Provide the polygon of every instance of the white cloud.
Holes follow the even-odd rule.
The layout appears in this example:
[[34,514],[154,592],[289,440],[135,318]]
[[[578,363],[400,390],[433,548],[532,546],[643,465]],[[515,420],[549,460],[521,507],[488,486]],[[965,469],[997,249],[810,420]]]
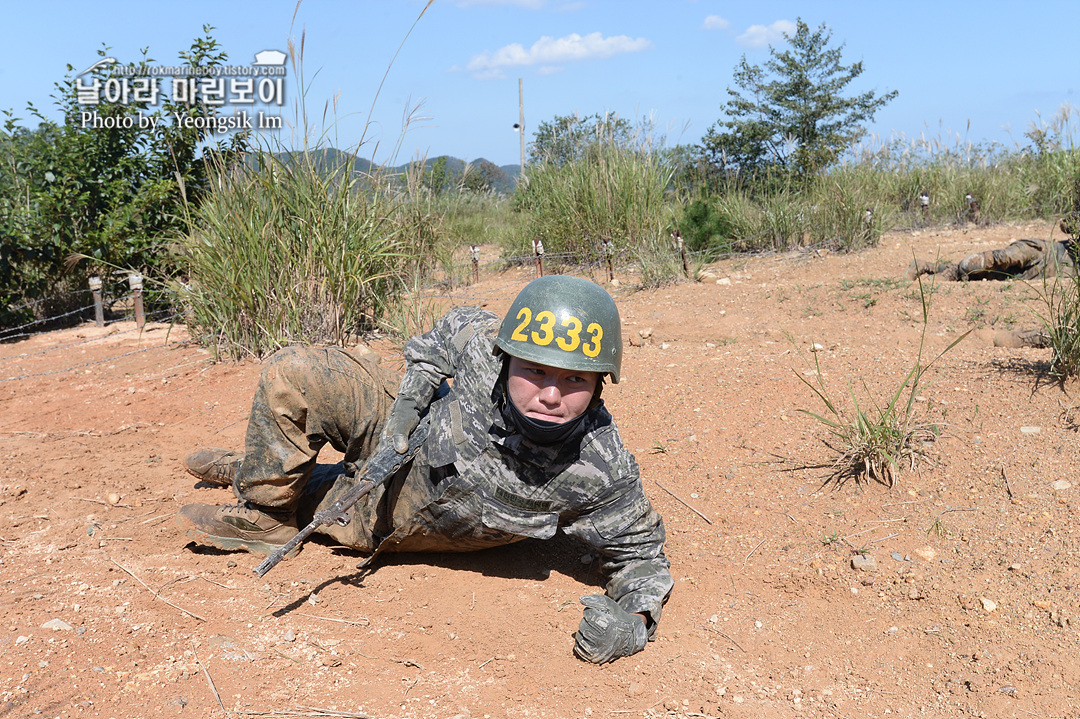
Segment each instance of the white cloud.
[[710,15],[705,18],[703,28],[709,30],[723,30],[730,27],[730,21],[718,15]]
[[473,57],[466,68],[481,78],[499,77],[503,68],[536,65],[551,66],[568,62],[595,59],[606,59],[618,54],[643,51],[652,47],[652,43],[644,38],[634,39],[624,35],[605,38],[598,31],[584,36],[574,33],[558,39],[547,36],[542,37],[528,49],[517,43],[505,46],[491,53],[482,53]]
[[743,47],[758,48],[777,43],[782,40],[784,34],[793,35],[797,29],[795,23],[787,20],[779,20],[768,26],[758,25],[752,25],[741,35],[736,38],[736,42]]

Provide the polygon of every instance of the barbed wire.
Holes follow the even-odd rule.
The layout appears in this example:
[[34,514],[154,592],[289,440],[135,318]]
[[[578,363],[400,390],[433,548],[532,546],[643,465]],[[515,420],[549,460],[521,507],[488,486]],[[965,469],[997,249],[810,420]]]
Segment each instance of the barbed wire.
[[[0,341],[4,341],[24,337],[28,337],[49,332],[48,330],[34,333],[5,334],[21,329],[51,322],[94,309],[95,305],[93,304],[82,307],[57,315],[36,320],[14,327],[0,330]],[[127,295],[115,299],[112,304],[125,301],[131,299],[135,295]]]
[[23,379],[61,374],[79,369],[104,363],[114,361],[121,358],[166,347],[180,347],[194,342],[193,338],[170,343],[144,348],[72,366],[67,368],[36,373],[32,373],[4,378],[0,378],[0,383],[22,380]]
[[62,314],[50,317],[38,319],[21,325],[0,331],[0,340],[5,340],[30,336],[35,333],[31,333],[9,334],[17,330],[57,320],[94,309],[95,305],[91,304]]
[[[502,258],[482,264],[467,262],[441,267],[441,277],[434,277],[417,287],[431,298],[447,299],[452,302],[506,299],[506,292],[494,289],[478,291],[473,280],[480,271],[488,274],[531,265],[538,260],[536,253],[525,253]],[[629,248],[610,249],[602,254],[596,253],[555,252],[541,254],[540,259],[555,267],[569,265],[584,273],[625,271],[637,258]],[[19,330],[56,321],[93,309],[95,305],[88,305],[57,315],[39,319],[14,327],[0,330],[0,342],[49,334],[50,330],[16,333]],[[33,352],[0,358],[0,364],[68,349],[129,333],[143,331],[137,327],[107,335],[82,339],[74,342],[61,343]],[[671,258],[678,260],[684,255],[695,260],[716,261],[733,256],[779,254],[778,251],[753,252],[707,249],[692,251],[681,250],[673,246],[670,253]],[[60,374],[114,360],[154,349],[149,347],[61,369],[2,378],[0,382]],[[147,321],[172,322],[183,315],[170,307],[147,315]],[[86,293],[92,290],[77,290],[30,302],[12,311],[73,295]],[[135,295],[131,294],[114,299],[112,304],[131,300]],[[749,242],[770,231],[766,230],[740,242]],[[196,340],[188,339],[168,346],[186,345]],[[122,316],[129,318],[130,311]]]
[[76,290],[30,301],[21,305],[4,309],[4,313],[15,313],[20,311],[49,301],[80,294],[92,293],[91,289],[84,289],[80,290]]
[[[7,357],[0,357],[0,364],[16,361],[30,357],[37,356],[59,350],[69,349],[94,342],[98,342],[105,339],[110,339],[133,332],[142,332],[145,328],[136,327],[126,330],[122,330],[108,334],[67,343],[62,343],[34,352],[24,353]],[[153,315],[172,311],[169,309],[156,311],[147,316],[147,322],[170,323],[176,318],[181,317],[183,313],[175,312],[167,317],[157,318]],[[34,337],[43,334],[50,334],[50,332],[34,333]]]

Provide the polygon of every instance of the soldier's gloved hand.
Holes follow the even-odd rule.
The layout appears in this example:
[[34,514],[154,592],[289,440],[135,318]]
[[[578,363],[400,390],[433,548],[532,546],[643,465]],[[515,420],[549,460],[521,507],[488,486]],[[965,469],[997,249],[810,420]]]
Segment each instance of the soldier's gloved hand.
[[408,452],[409,442],[409,436],[419,423],[420,419],[420,412],[415,398],[399,395],[395,401],[388,419],[384,428],[384,435],[390,438],[397,453],[402,454]]
[[588,595],[579,599],[586,608],[575,636],[574,652],[577,657],[596,664],[603,664],[625,656],[629,656],[643,650],[646,646],[648,635],[644,620],[639,616],[626,612],[616,602],[606,595]]

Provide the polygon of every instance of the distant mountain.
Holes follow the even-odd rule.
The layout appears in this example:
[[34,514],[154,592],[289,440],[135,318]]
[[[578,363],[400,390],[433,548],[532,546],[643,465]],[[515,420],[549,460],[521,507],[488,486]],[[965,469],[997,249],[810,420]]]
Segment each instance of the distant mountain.
[[[375,166],[371,161],[351,153],[333,148],[320,148],[309,152],[316,167],[328,171],[350,166],[353,174],[370,172]],[[469,163],[475,168],[485,164],[497,170],[496,177],[491,179],[491,185],[496,192],[510,195],[514,190],[522,168],[518,164],[497,166],[484,158],[478,158]],[[430,169],[434,163],[445,157],[446,161],[446,169],[450,175],[459,176],[465,170],[466,161],[451,156],[440,156],[426,159],[424,163],[425,170]],[[394,174],[404,174],[411,163],[404,163],[391,167],[383,166],[384,170]],[[297,152],[282,152],[274,155],[287,163],[292,157],[302,154]]]

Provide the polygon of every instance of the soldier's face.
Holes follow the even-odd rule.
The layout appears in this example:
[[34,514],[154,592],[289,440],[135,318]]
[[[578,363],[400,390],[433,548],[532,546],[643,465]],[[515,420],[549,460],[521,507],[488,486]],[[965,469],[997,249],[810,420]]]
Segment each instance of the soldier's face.
[[561,424],[576,418],[588,408],[599,380],[599,373],[561,369],[531,362],[511,356],[509,360],[507,385],[511,400],[524,415],[533,419]]

